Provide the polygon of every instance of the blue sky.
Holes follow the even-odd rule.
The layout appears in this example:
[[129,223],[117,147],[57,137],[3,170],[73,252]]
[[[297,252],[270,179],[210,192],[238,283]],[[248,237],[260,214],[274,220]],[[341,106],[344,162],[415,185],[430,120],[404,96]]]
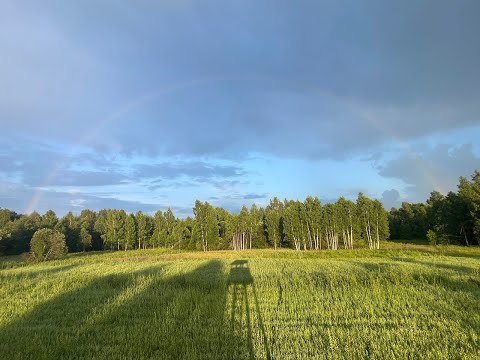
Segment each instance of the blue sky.
[[271,197],[301,199],[312,194],[327,202],[342,196],[354,199],[359,191],[383,201],[387,209],[404,201],[425,201],[432,189],[445,193],[455,189],[459,176],[467,176],[480,167],[480,46],[479,1],[218,1],[75,1],[0,1],[0,206],[22,212],[54,210],[59,214],[83,209],[120,208],[152,212],[170,206],[179,217],[189,215],[195,198],[235,211],[254,202],[264,206]]

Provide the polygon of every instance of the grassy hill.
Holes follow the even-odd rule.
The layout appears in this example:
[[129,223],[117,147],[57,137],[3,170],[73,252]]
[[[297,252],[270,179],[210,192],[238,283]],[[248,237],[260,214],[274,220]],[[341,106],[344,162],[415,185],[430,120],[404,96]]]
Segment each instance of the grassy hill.
[[204,253],[161,250],[147,250],[107,253],[73,254],[60,261],[30,265],[4,258],[0,260],[0,357],[7,359],[77,358],[126,359],[152,358],[219,359],[373,358],[472,359],[480,356],[480,248],[436,247],[416,244],[386,243],[383,250],[373,252],[368,250],[301,252],[290,250],[254,250],[242,252],[225,251]]

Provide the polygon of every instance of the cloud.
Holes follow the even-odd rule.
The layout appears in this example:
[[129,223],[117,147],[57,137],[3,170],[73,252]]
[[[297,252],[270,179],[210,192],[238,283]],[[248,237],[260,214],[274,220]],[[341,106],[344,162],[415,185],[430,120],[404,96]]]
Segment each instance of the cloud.
[[393,189],[389,190],[387,190],[382,193],[382,196],[380,200],[383,204],[385,208],[388,212],[392,207],[398,208],[400,203],[400,194],[397,190]]
[[251,193],[243,195],[243,199],[248,200],[265,199],[269,196],[266,194],[262,194]]
[[[187,189],[199,196],[240,197],[230,199],[232,207],[274,188],[296,195],[294,176],[270,176],[288,172],[298,160],[298,181],[315,191],[314,179],[309,183],[308,165],[336,175],[346,187],[394,189],[416,201],[422,200],[433,187],[451,189],[459,176],[471,173],[478,163],[475,154],[459,145],[470,141],[462,138],[459,132],[480,132],[480,83],[478,35],[480,3],[474,1],[398,2],[393,4],[378,0],[359,2],[354,0],[294,3],[281,1],[203,2],[155,2],[140,0],[134,4],[87,0],[68,4],[58,2],[47,7],[33,2],[3,1],[0,6],[0,54],[0,119],[2,131],[0,139],[0,180],[26,186],[29,194],[37,188],[79,188],[85,196],[90,187],[120,197],[129,188],[129,198],[145,198],[170,190]],[[367,158],[385,181],[356,185],[347,170],[328,169],[328,164],[346,163],[356,158]],[[449,142],[458,145],[454,148],[403,152],[385,161],[401,144],[404,148],[456,132]],[[88,206],[77,193],[59,200],[49,193],[52,204],[65,209],[72,204]],[[255,154],[284,161],[292,166],[277,167],[250,158]],[[29,196],[19,195],[15,208],[28,201]],[[264,184],[254,188],[256,175]],[[323,179],[320,186],[335,180]]]
[[95,154],[79,153],[64,153],[57,149],[52,149],[39,142],[29,142],[21,141],[13,146],[7,141],[0,141],[0,144],[5,145],[4,150],[0,152],[0,173],[7,177],[19,177],[23,184],[31,186],[100,186],[122,184],[128,182],[131,178],[120,171],[120,166],[109,159]]
[[146,2],[133,5],[90,2],[42,7],[33,3],[28,7],[15,2],[4,3],[0,9],[3,30],[0,45],[3,56],[0,68],[0,114],[5,121],[3,129],[6,134],[22,132],[35,136],[94,146],[101,153],[119,151],[125,154],[173,155],[235,157],[255,151],[283,156],[313,159],[341,158],[393,141],[408,141],[429,134],[478,124],[480,87],[480,50],[476,43],[480,26],[475,15],[480,9],[477,1],[440,1],[432,5],[427,2],[390,4],[380,1],[336,3],[330,1],[297,5],[278,1],[230,3],[207,2],[200,5],[192,1],[183,6],[156,5]]
[[409,201],[418,202],[424,202],[429,196],[430,192],[435,190],[445,194],[449,191],[455,191],[460,176],[468,176],[476,169],[480,168],[480,158],[475,154],[472,144],[467,144],[456,146],[444,144],[440,144],[431,148],[427,148],[420,152],[410,151],[405,151],[395,158],[378,167],[379,173],[382,177],[398,179],[402,181],[406,184],[406,193]]
[[[33,210],[43,213],[52,208],[57,214],[62,215],[69,211],[78,212],[85,208],[97,211],[110,208],[123,209],[128,212],[135,212],[139,210],[150,213],[159,209],[164,210],[168,207],[163,204],[151,204],[111,197],[104,197],[86,193],[57,191],[49,190],[41,190],[40,200]],[[0,182],[0,203],[2,207],[11,209],[19,213],[23,213],[28,203],[30,203],[34,197],[36,190],[28,187],[12,183],[4,182]],[[182,207],[177,209],[185,211]]]
[[245,174],[243,170],[239,166],[209,164],[209,163],[197,161],[193,161],[189,162],[167,162],[155,164],[151,164],[135,165],[135,174],[137,177],[148,178],[158,178],[153,181],[161,183],[163,179],[173,180],[178,178],[185,177],[198,181],[204,181],[216,178],[229,178],[241,176]]

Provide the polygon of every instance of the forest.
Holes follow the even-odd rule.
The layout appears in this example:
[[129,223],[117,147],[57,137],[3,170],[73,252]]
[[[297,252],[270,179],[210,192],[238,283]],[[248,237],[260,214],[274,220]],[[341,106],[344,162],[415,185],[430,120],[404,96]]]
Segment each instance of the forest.
[[63,234],[69,253],[96,250],[121,250],[155,248],[167,248],[193,250],[242,250],[254,248],[292,248],[298,250],[351,249],[357,246],[379,249],[381,241],[389,239],[426,239],[431,244],[451,244],[468,245],[479,244],[480,234],[480,172],[476,170],[469,181],[466,177],[460,177],[457,192],[450,192],[445,196],[434,190],[426,203],[403,203],[399,209],[393,208],[388,213],[380,201],[371,199],[360,192],[355,202],[341,197],[334,203],[322,204],[318,198],[309,196],[304,201],[272,199],[265,208],[253,204],[250,208],[243,206],[238,214],[233,214],[222,208],[197,200],[193,208],[194,217],[177,218],[169,207],[166,211],[158,210],[153,216],[140,211],[130,214],[118,209],[106,209],[96,212],[85,208],[77,215],[70,212],[59,219],[52,209],[42,215],[36,212],[27,215],[19,214],[7,209],[0,209],[0,254],[7,255],[23,254],[29,251],[31,238],[39,229],[50,229]]

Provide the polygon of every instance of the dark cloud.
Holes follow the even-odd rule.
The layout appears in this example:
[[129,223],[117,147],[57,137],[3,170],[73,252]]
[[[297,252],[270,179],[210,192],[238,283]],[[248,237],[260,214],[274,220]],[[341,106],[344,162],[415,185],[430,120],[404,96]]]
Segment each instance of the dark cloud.
[[194,162],[167,162],[155,164],[135,165],[135,176],[143,178],[160,178],[155,181],[161,182],[162,179],[166,179],[170,180],[182,177],[187,177],[197,181],[203,181],[218,178],[229,178],[243,176],[245,173],[240,167],[228,165],[217,165],[204,162],[192,161]]
[[407,185],[406,190],[409,201],[418,202],[422,202],[427,199],[431,191],[435,190],[444,193],[455,190],[460,176],[468,176],[476,169],[480,168],[480,158],[475,153],[471,144],[456,146],[443,144],[417,152],[412,150],[404,152],[398,157],[390,161],[379,167],[379,174],[384,177],[398,179],[403,181]]
[[[100,186],[124,184],[130,180],[130,177],[120,172],[119,165],[104,157],[94,154],[78,153],[80,154],[66,154],[59,151],[47,148],[44,144],[38,143],[28,143],[22,142],[13,147],[4,148],[0,153],[0,173],[7,177],[20,177],[23,184],[31,186]],[[74,166],[87,166],[95,169],[76,168]]]
[[112,156],[106,156],[94,153],[77,153],[66,154],[56,150],[49,149],[42,143],[23,143],[17,146],[5,148],[4,152],[0,151],[0,173],[8,177],[20,177],[23,184],[31,186],[102,186],[128,184],[132,182],[141,183],[146,182],[146,186],[151,190],[175,186],[183,186],[192,185],[196,182],[211,182],[215,187],[226,188],[239,182],[232,178],[240,178],[247,174],[240,166],[232,165],[222,165],[201,161],[177,161],[157,163],[152,158],[150,164],[138,164],[139,159],[132,157],[119,162]]
[[389,2],[373,0],[360,3],[354,0],[340,3],[336,1],[309,2],[301,5],[280,1],[229,3],[187,1],[178,6],[139,1],[133,5],[91,1],[46,7],[13,2],[2,5],[0,20],[4,29],[0,44],[3,56],[0,68],[0,110],[6,133],[19,131],[71,142],[92,144],[102,153],[106,149],[128,153],[206,155],[232,157],[254,151],[309,158],[341,157],[395,140],[408,140],[433,133],[478,124],[480,87],[480,49],[476,44],[480,26],[476,15],[480,9],[479,1]]
[[[393,184],[386,188],[396,188],[415,201],[422,200],[433,187],[451,189],[458,176],[470,173],[479,163],[465,139],[449,140],[460,146],[404,153],[384,164],[382,153],[401,143],[406,146],[456,131],[480,131],[480,49],[478,45],[480,2],[472,0],[399,2],[346,0],[296,3],[281,0],[229,2],[209,1],[139,1],[130,4],[101,0],[87,0],[73,3],[52,2],[47,6],[33,2],[4,1],[0,6],[0,117],[3,142],[0,148],[0,179],[28,186],[80,187],[133,185],[152,192],[198,186],[208,187],[220,193],[232,192],[231,208],[237,208],[243,197],[270,190],[263,188],[244,190],[243,185],[255,183],[243,162],[257,154],[271,158],[324,161],[367,157],[383,177],[402,180],[408,186],[404,191]],[[88,199],[72,199],[72,206],[81,207]],[[256,169],[260,178],[273,169]],[[32,140],[16,144],[18,135]]]
[[243,199],[248,200],[262,199],[266,199],[268,196],[267,194],[262,194],[251,193],[243,195]]

